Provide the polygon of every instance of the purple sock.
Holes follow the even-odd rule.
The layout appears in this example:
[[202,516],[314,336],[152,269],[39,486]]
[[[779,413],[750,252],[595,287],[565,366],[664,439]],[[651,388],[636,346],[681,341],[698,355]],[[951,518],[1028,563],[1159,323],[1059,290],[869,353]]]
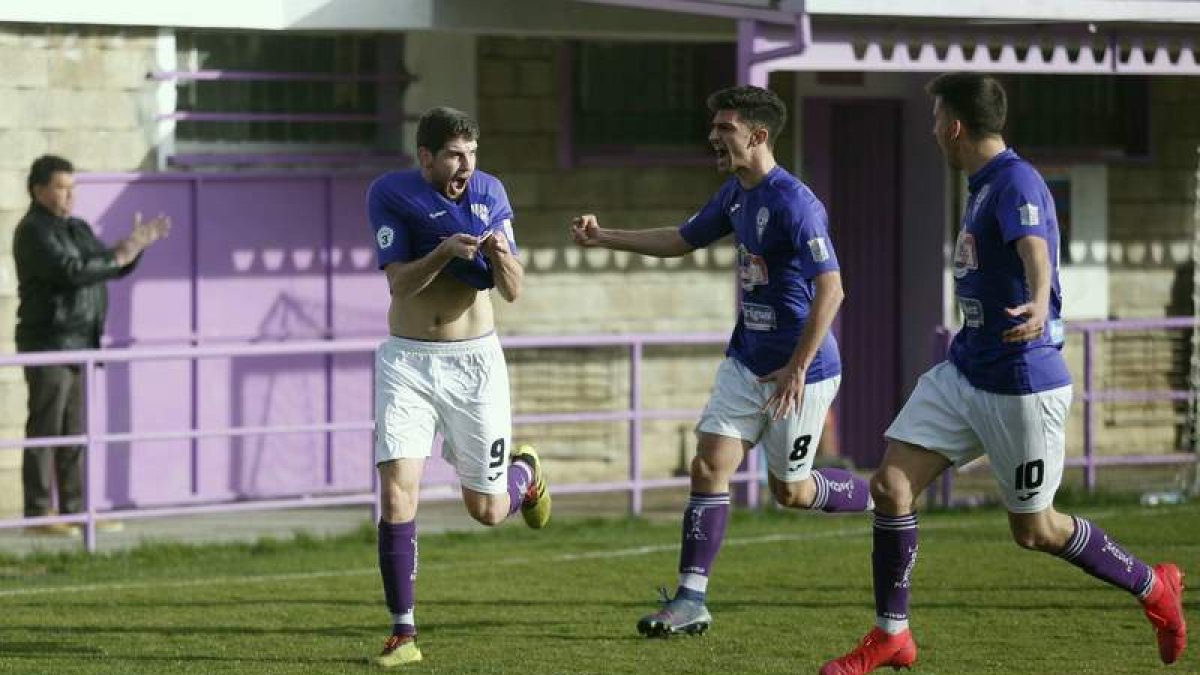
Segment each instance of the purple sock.
[[1150,566],[1128,553],[1102,529],[1084,518],[1072,517],[1075,525],[1074,532],[1059,556],[1084,570],[1089,574],[1108,583],[1126,590],[1143,599],[1150,591],[1153,581],[1153,571]]
[[414,584],[417,575],[418,553],[415,519],[405,523],[379,523],[379,562],[387,605],[393,617],[393,635],[416,635],[416,630],[413,615],[415,600]]
[[714,560],[721,547],[728,517],[730,500],[730,493],[704,493],[692,492],[685,510],[682,528],[682,543],[679,569],[681,587],[704,594]]
[[884,628],[894,627],[900,629],[907,625],[911,577],[917,559],[918,545],[917,517],[915,513],[902,516],[886,516],[876,512],[874,522],[872,564],[877,619]]
[[868,481],[846,470],[835,468],[825,468],[812,471],[812,476],[816,485],[816,496],[810,508],[830,513],[843,512],[862,512],[873,508]]
[[532,470],[524,461],[514,461],[508,469],[508,484],[507,488],[510,501],[508,515],[511,515],[519,510],[523,503],[524,497],[532,478]]

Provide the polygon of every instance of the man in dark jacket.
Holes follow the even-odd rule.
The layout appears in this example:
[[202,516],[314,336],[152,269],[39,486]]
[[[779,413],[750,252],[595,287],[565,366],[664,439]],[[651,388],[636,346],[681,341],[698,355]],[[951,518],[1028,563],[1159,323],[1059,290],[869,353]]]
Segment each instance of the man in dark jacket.
[[[145,223],[138,214],[128,237],[111,248],[98,240],[87,222],[70,216],[73,204],[74,170],[71,162],[50,154],[34,160],[26,182],[32,205],[15,230],[13,248],[18,280],[19,301],[16,340],[18,352],[99,348],[107,307],[106,281],[128,275],[134,268],[143,250],[169,232],[170,220],[162,215]],[[24,370],[29,392],[26,438],[79,435],[83,433],[83,382],[79,365],[28,366]],[[51,476],[57,474],[59,512],[74,513],[82,510],[82,447],[76,446],[25,449],[23,460],[24,511],[26,518],[49,515]],[[65,534],[75,529],[64,525],[48,525],[30,529],[35,532]]]

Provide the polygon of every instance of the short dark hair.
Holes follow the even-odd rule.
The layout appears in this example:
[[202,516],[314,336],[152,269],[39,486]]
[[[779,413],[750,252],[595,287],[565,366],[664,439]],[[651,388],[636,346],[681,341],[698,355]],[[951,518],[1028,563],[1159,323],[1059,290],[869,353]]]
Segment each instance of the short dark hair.
[[753,86],[736,86],[719,90],[709,95],[706,105],[713,114],[720,110],[732,110],[737,112],[739,118],[756,127],[765,127],[768,131],[768,145],[772,147],[785,126],[787,118],[787,109],[782,100],[774,93],[764,88]]
[[31,198],[34,198],[34,187],[48,185],[51,181],[54,174],[59,172],[74,173],[74,168],[71,162],[59,156],[46,154],[38,158],[32,163],[27,179],[27,190]]
[[943,107],[964,124],[970,136],[977,138],[992,135],[1001,135],[1005,126],[1007,110],[1007,99],[1005,90],[997,79],[989,75],[965,72],[952,72],[937,76],[926,85],[926,90],[931,96],[940,97]]
[[480,134],[479,126],[475,120],[465,112],[447,107],[435,107],[424,113],[419,119],[416,139],[418,148],[425,148],[435,155],[448,142],[457,138],[463,138],[469,141],[477,141]]

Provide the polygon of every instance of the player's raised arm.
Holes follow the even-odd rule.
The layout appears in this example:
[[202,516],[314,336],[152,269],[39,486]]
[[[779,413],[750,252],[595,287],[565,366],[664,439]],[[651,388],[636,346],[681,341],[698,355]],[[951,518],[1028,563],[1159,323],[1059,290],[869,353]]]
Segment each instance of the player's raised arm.
[[624,251],[663,258],[684,256],[696,249],[684,239],[677,228],[667,227],[642,230],[621,230],[600,228],[595,214],[584,214],[573,219],[572,226],[572,235],[577,245],[587,248],[596,247]]
[[479,238],[463,233],[458,233],[445,239],[432,251],[424,257],[408,262],[392,262],[387,264],[385,269],[390,291],[393,296],[404,298],[412,297],[429,286],[449,261],[456,257],[468,260],[473,259],[480,247]]

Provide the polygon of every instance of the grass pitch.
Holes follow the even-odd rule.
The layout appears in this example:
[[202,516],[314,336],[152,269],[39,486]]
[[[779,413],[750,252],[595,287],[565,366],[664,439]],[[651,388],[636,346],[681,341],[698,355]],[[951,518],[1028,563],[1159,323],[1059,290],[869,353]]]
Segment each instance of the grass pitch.
[[[714,625],[705,637],[647,640],[636,635],[635,620],[656,607],[657,585],[674,586],[679,525],[635,520],[558,520],[547,530],[532,533],[515,522],[495,530],[422,536],[417,615],[425,661],[401,671],[420,673],[755,673],[815,673],[822,662],[852,647],[873,623],[869,517],[768,512],[734,514],[709,592]],[[324,541],[301,536],[291,541],[205,547],[150,545],[125,553],[93,557],[77,554],[0,559],[0,673],[378,673],[367,660],[378,651],[390,627],[376,567],[373,527],[353,535]],[[1002,511],[922,513],[921,556],[914,575],[913,625],[920,649],[916,673],[1200,673],[1200,645],[1195,644],[1169,672],[1159,664],[1150,627],[1134,600],[1055,558],[1020,550],[1010,541]],[[1098,523],[1146,561],[1174,560],[1198,587],[1185,600],[1194,633],[1200,633],[1200,504],[1173,507],[1091,506],[1074,510]]]

